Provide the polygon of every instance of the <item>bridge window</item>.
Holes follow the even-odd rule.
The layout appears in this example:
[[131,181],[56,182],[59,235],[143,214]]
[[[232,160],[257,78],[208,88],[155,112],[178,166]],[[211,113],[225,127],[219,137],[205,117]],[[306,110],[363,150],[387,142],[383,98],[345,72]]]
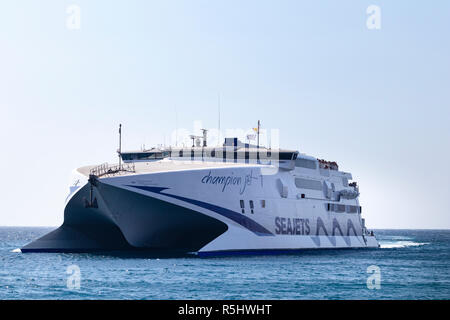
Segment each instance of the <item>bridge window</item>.
[[266,204],[265,200],[261,200],[260,202],[261,204],[261,208],[265,208]]
[[361,206],[347,205],[332,203],[326,203],[325,206],[326,211],[328,211],[340,213],[344,213],[344,212],[352,214],[356,213],[361,212]]
[[295,180],[295,184],[297,188],[304,189],[318,190],[322,190],[323,189],[322,184],[322,182],[317,180],[313,180],[301,178],[296,178]]
[[296,153],[288,152],[280,152],[279,155],[279,160],[291,160],[296,158],[297,157]]
[[295,166],[309,169],[314,169],[314,171],[317,167],[317,164],[315,160],[313,160],[297,158],[295,162]]

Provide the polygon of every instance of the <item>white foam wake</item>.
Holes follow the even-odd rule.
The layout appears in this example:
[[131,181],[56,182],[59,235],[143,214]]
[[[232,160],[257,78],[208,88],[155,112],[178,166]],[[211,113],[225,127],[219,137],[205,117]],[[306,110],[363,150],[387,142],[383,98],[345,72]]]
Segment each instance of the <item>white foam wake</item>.
[[10,252],[17,253],[21,253],[21,249],[19,248],[17,248],[13,250]]
[[410,241],[385,241],[387,242],[380,241],[380,248],[401,248],[426,245],[429,243],[422,243]]

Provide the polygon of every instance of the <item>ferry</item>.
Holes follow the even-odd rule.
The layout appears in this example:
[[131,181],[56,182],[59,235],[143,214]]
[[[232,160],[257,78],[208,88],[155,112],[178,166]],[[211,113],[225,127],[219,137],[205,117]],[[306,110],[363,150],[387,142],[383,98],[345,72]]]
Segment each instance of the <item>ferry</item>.
[[226,138],[223,145],[210,147],[207,142],[207,130],[203,130],[203,138],[193,136],[193,147],[164,147],[145,150],[122,152],[119,146],[119,163],[113,165],[105,164],[82,167],[74,170],[69,194],[66,200],[64,212],[64,223],[57,229],[23,247],[21,252],[83,252],[138,251],[173,254],[192,254],[203,256],[230,254],[265,254],[295,252],[312,249],[379,248],[379,244],[373,232],[367,229],[359,199],[360,191],[357,182],[352,180],[351,173],[340,171],[337,163],[316,158],[294,150],[267,148],[258,144],[243,143],[236,137]]

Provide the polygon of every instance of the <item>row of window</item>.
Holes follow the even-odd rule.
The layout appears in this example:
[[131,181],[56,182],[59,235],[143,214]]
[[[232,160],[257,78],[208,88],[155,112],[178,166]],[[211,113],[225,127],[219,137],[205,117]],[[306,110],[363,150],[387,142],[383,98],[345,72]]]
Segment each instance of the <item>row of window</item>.
[[325,206],[326,210],[331,212],[346,213],[360,213],[362,212],[362,208],[361,206],[349,205],[340,204],[332,203],[326,203]]
[[[325,207],[327,211],[331,212],[344,213],[362,213],[362,207],[360,206],[352,205],[348,205],[333,203],[325,203]],[[249,205],[250,211],[253,215],[255,209],[254,202],[253,200],[249,200]],[[244,215],[245,213],[245,202],[244,200],[240,200],[240,205],[241,211]],[[266,206],[266,201],[264,200],[260,200],[260,204],[261,208],[265,208]],[[302,198],[304,198],[304,194],[302,194]]]
[[198,158],[196,157],[206,158],[210,157],[212,158],[235,159],[255,160],[259,159],[276,160],[288,160],[295,159],[298,153],[294,152],[275,152],[267,151],[253,152],[242,150],[233,151],[229,151],[224,149],[219,149],[196,150],[193,149],[189,150],[170,151],[170,156],[185,157]]
[[[345,213],[362,213],[362,207],[360,206],[352,205],[348,205],[333,203],[326,203],[325,206],[326,210],[330,212]],[[249,200],[249,205],[250,211],[253,215],[255,209],[254,202],[253,200]],[[245,213],[245,202],[244,200],[240,200],[240,205],[241,211],[244,215]],[[260,204],[261,208],[265,208],[266,206],[266,201],[264,200],[260,200]],[[302,194],[302,198],[304,198],[304,194]]]
[[301,178],[295,178],[295,183],[296,187],[302,189],[321,190],[323,189],[322,182],[317,180],[313,180]]
[[121,153],[121,157],[124,161],[139,160],[151,160],[162,159],[169,156],[169,152],[165,151],[163,152],[146,152],[126,153]]
[[[324,189],[323,184],[321,181],[302,178],[295,178],[295,184],[297,188],[304,189],[318,190],[320,191]],[[342,183],[344,187],[348,187],[349,186],[348,179],[344,177],[342,179]],[[335,184],[331,183],[332,188],[334,188],[333,185]]]
[[[254,204],[253,200],[249,200],[249,205],[250,211],[253,215],[254,211]],[[240,205],[242,213],[245,214],[245,202],[244,200],[240,200]],[[265,200],[260,200],[260,204],[261,208],[265,208],[266,204]]]
[[295,165],[296,167],[300,167],[309,169],[313,169],[313,170],[317,169],[317,162],[314,160],[298,158],[297,160],[296,158]]

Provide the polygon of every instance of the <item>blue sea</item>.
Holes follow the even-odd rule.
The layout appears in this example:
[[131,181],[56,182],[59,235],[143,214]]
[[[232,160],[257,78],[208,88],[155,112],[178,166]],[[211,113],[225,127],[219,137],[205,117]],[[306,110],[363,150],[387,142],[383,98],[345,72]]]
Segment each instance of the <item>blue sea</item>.
[[306,251],[290,255],[248,256],[203,258],[192,257],[174,258],[163,258],[90,254],[20,253],[16,249],[54,229],[52,228],[0,227],[0,299],[450,299],[450,230],[375,230],[381,245],[380,249],[362,249]]

